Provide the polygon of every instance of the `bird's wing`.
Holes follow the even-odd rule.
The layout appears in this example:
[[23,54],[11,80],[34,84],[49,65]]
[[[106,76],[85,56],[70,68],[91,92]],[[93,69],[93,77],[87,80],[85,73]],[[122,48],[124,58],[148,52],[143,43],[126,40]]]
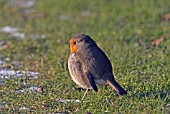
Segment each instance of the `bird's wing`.
[[96,91],[97,93],[98,89],[94,80],[94,78],[92,74],[90,73],[86,73],[85,75],[87,78],[91,86],[94,90],[95,91]]

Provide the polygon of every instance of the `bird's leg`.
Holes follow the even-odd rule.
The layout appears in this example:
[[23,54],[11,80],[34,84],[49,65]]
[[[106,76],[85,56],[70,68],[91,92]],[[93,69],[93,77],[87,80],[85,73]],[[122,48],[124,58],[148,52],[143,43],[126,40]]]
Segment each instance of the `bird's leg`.
[[88,91],[88,90],[87,88],[82,98],[82,101],[86,95]]
[[98,93],[100,93],[100,89],[98,89]]

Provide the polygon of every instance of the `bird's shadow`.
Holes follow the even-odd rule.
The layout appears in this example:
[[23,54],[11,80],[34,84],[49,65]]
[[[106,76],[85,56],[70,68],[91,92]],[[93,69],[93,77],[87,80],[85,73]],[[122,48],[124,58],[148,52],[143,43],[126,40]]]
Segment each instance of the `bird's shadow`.
[[[164,99],[165,102],[170,102],[170,99],[168,99],[170,96],[170,92],[162,91],[155,91],[147,92],[141,91],[143,92],[139,91],[133,94],[132,92],[131,95],[129,90],[127,96],[133,98],[146,98],[151,97],[155,99],[159,99],[157,98],[162,99]],[[74,87],[74,91],[75,90],[80,92],[85,90],[85,89],[77,87]],[[105,88],[106,90],[108,86],[106,84]],[[116,94],[117,97],[121,95],[117,94]],[[124,96],[126,96],[125,94]]]
[[152,91],[154,92],[137,92],[140,94],[132,94],[130,95],[134,98],[150,98],[148,97],[155,99],[162,99],[166,102],[170,102],[169,96],[170,98],[170,92],[156,91]]

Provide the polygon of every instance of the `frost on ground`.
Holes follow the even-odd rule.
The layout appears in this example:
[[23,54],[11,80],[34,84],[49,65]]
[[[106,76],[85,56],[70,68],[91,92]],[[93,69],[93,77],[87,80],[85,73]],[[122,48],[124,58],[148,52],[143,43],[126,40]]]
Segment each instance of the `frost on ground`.
[[0,31],[6,33],[10,34],[11,37],[16,37],[20,40],[23,40],[25,38],[25,34],[20,32],[19,33],[19,28],[14,27],[10,26],[5,26],[1,28]]
[[42,86],[39,87],[35,86],[30,86],[29,88],[25,89],[16,90],[15,93],[18,94],[26,92],[27,89],[29,92],[35,92],[40,93],[44,92],[44,87]]
[[25,107],[21,107],[20,106],[19,111],[25,110],[26,111],[30,111],[30,108]]
[[[11,37],[14,37],[18,39],[19,40],[24,40],[26,38],[25,33],[19,31],[23,29],[15,27],[9,26],[5,26],[1,28],[0,31],[1,32],[9,34]],[[46,37],[46,35],[42,34],[33,34],[29,37],[31,37],[31,39],[39,39],[37,38],[45,39]],[[0,41],[0,45],[4,44],[4,41]]]
[[[28,71],[22,71],[18,70],[16,71],[11,69],[11,67],[15,69],[15,68],[18,69],[22,66],[21,65],[19,61],[10,61],[10,59],[8,58],[4,58],[1,54],[0,56],[0,85],[3,85],[6,79],[7,80],[8,80],[16,78],[20,78],[33,79],[38,79],[39,72],[38,74],[38,72]],[[8,62],[12,63],[8,65],[7,62]]]
[[38,72],[24,71],[16,71],[12,70],[0,69],[0,79],[8,79],[15,78],[24,77],[28,77],[30,79],[38,79],[38,75],[39,73]]
[[39,79],[38,78],[39,73],[38,72],[24,71],[17,71],[5,69],[0,69],[0,85],[3,85],[4,84],[4,80],[6,79],[21,78],[35,79]]
[[6,5],[6,7],[10,7],[11,9],[9,10],[12,10],[12,8],[15,9],[17,8],[19,10],[23,13],[25,14],[29,14],[33,12],[37,3],[37,0],[9,0]]
[[64,99],[66,100],[58,98],[57,97],[57,102],[60,102],[66,104],[69,102],[76,103],[82,102],[78,99],[76,100]]

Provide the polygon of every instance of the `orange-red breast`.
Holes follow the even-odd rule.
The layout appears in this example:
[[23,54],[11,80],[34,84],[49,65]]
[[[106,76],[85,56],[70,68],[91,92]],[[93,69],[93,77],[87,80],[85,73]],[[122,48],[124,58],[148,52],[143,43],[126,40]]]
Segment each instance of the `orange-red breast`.
[[99,87],[100,88],[103,87],[103,86],[108,84],[121,95],[127,94],[127,92],[116,82],[112,72],[112,66],[109,59],[108,58],[103,51],[102,51],[91,37],[85,34],[78,34],[73,37],[72,37],[68,43],[70,46],[71,53],[70,53],[68,61],[68,68],[71,76],[74,82],[81,87],[86,89],[86,91],[83,97],[85,96],[88,90],[88,89],[92,89],[97,92]]

